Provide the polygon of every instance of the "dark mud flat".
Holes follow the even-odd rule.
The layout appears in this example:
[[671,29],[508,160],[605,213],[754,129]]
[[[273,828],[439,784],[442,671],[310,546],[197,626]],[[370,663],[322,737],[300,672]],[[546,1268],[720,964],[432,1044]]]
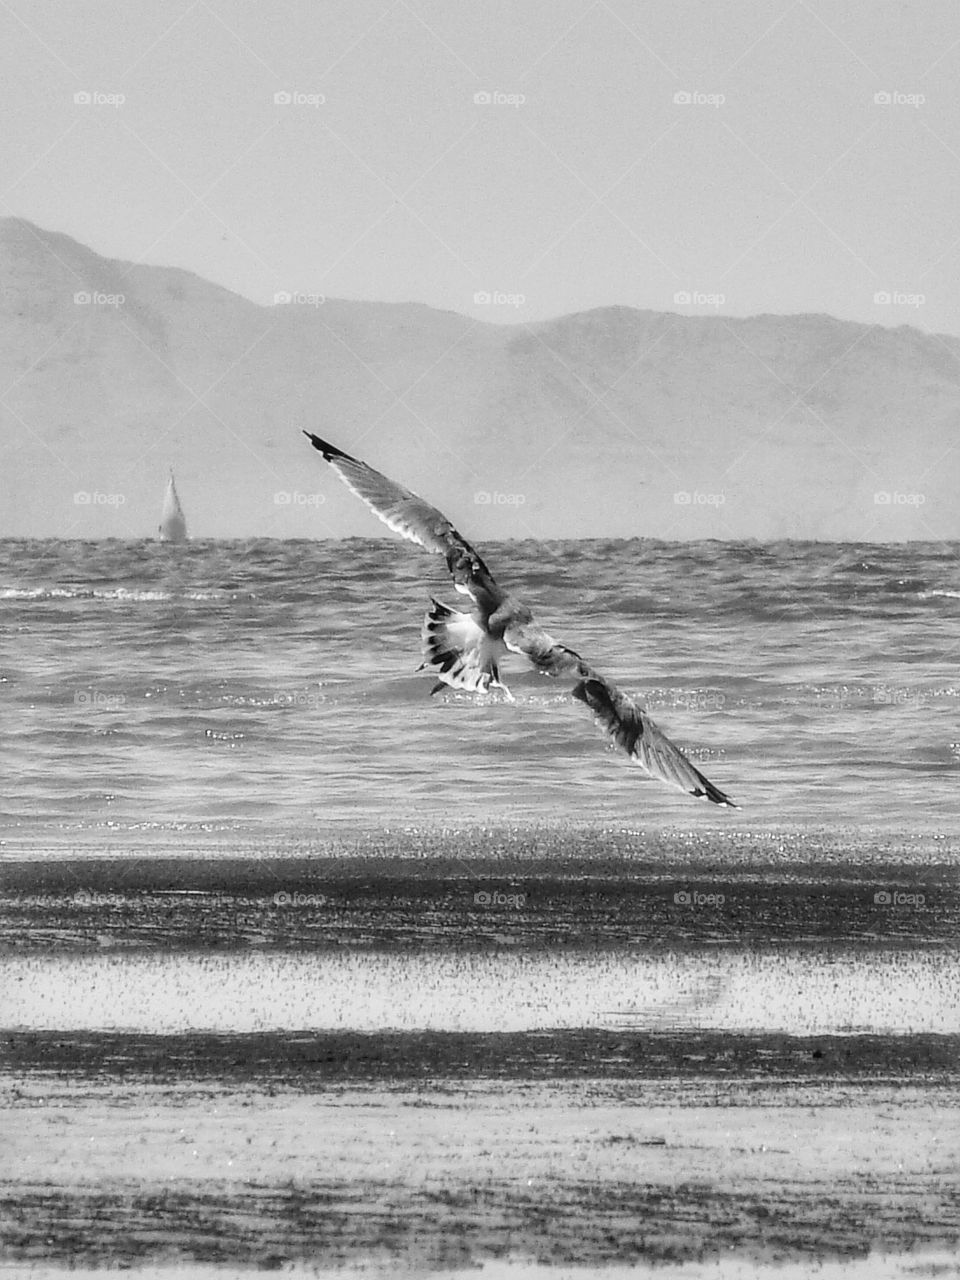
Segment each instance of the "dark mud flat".
[[[960,1243],[960,1093],[956,1085],[859,1083],[835,1078],[810,1085],[769,1081],[716,1089],[716,1081],[435,1082],[362,1086],[340,1083],[308,1090],[230,1081],[148,1083],[97,1072],[83,1078],[28,1073],[4,1082],[3,1123],[9,1162],[0,1189],[0,1246],[8,1265],[118,1266],[216,1264],[240,1271],[308,1266],[325,1274],[352,1264],[379,1275],[442,1273],[521,1258],[549,1267],[714,1262],[730,1277],[754,1274],[755,1265],[796,1262],[811,1273],[828,1259],[849,1260],[921,1249],[955,1251]],[[877,1264],[871,1278],[889,1274]]]
[[0,952],[159,949],[243,950],[252,946],[297,950],[521,947],[549,949],[639,946],[652,950],[698,945],[723,947],[818,946],[824,941],[868,947],[907,943],[913,948],[952,946],[960,935],[960,870],[956,863],[825,860],[801,867],[761,861],[737,868],[699,853],[673,864],[662,857],[618,862],[607,856],[542,858],[486,855],[469,859],[396,857],[209,859],[147,857],[0,863]]
[[113,1078],[120,1082],[226,1082],[305,1091],[343,1081],[388,1084],[453,1080],[652,1080],[696,1080],[746,1088],[771,1081],[803,1081],[806,1085],[893,1081],[960,1086],[960,1035],[891,1036],[862,1034],[798,1037],[774,1034],[736,1035],[720,1031],[651,1032],[564,1030],[508,1033],[425,1032],[405,1033],[309,1032],[153,1034],[114,1032],[21,1031],[0,1033],[0,1060],[9,1071],[50,1081]]

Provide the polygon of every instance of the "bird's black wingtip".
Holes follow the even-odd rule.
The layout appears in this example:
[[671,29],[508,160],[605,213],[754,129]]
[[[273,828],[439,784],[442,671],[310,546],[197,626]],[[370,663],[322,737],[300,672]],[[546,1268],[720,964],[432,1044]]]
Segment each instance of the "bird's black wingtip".
[[338,457],[349,458],[343,451],[309,431],[303,430],[302,432],[310,441],[314,448],[321,452],[325,460],[330,461]]
[[709,801],[721,807],[727,807],[735,810],[741,807],[718,788],[708,782],[704,789],[697,789],[691,793],[698,797]]
[[698,785],[690,789],[689,793],[695,797],[703,799],[722,807],[728,807],[735,810],[741,808],[735,802],[701,773],[695,770]]

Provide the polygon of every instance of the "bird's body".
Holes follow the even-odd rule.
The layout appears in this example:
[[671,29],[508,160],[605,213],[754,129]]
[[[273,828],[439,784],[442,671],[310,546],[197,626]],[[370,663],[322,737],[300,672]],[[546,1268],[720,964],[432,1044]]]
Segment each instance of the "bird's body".
[[528,607],[500,587],[480,556],[444,515],[416,495],[310,432],[303,432],[350,489],[393,531],[434,553],[444,555],[455,589],[471,601],[470,609],[456,610],[434,600],[422,627],[423,667],[432,667],[442,685],[481,693],[497,687],[510,696],[500,679],[499,662],[508,652],[522,655],[543,674],[573,680],[572,695],[592,709],[612,740],[649,774],[720,806],[736,807],[730,799],[699,772],[648,716],[646,711],[595,670],[575,651],[556,641],[541,628]]

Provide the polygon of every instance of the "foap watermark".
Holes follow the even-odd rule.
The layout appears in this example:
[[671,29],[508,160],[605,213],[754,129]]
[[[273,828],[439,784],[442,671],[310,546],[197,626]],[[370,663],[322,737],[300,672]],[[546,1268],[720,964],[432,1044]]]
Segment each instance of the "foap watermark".
[[325,503],[326,497],[321,493],[304,493],[297,491],[279,491],[274,494],[273,501],[276,506],[290,506],[317,507]]
[[99,491],[76,491],[73,496],[74,505],[95,506],[108,506],[119,507],[125,505],[127,500],[125,495],[116,493],[107,493]]
[[512,506],[525,505],[525,494],[505,493],[497,491],[477,491],[474,496],[475,505]]
[[325,304],[326,296],[322,294],[296,291],[280,291],[275,293],[273,299],[274,305],[294,305],[319,307]]
[[692,745],[688,743],[681,743],[680,746],[687,759],[708,762],[720,760],[726,755],[725,749],[719,748],[712,748]]
[[874,94],[873,101],[875,105],[892,106],[908,106],[917,108],[925,104],[926,100],[925,95],[918,93],[905,93],[894,89],[894,91],[879,91]]
[[482,291],[474,292],[473,299],[474,305],[508,306],[521,307],[526,303],[525,294],[496,291]]
[[921,293],[911,293],[894,290],[882,290],[874,293],[873,300],[874,305],[889,306],[905,306],[918,308],[924,305],[926,301],[925,295]]
[[725,295],[721,293],[711,293],[693,290],[681,290],[674,293],[673,298],[674,305],[681,306],[711,306],[717,309],[725,305],[726,299]]
[[879,890],[874,894],[873,901],[876,906],[903,906],[922,907],[925,903],[925,895],[921,893],[908,893],[897,890]]
[[321,894],[279,891],[273,895],[271,900],[276,907],[301,907],[305,906],[313,907],[326,905],[328,901],[327,897]]
[[696,491],[678,491],[673,494],[673,504],[684,506],[713,506],[718,507],[726,503],[725,493],[711,493]]
[[520,107],[526,103],[527,99],[523,93],[505,93],[498,90],[493,91],[479,91],[473,94],[473,101],[475,105],[486,105]]
[[326,104],[326,96],[321,93],[309,93],[298,91],[281,90],[274,93],[273,98],[274,105],[281,106],[305,106],[313,108],[318,108]]
[[126,901],[122,895],[114,893],[103,893],[80,888],[73,895],[72,901],[77,905],[86,907],[123,906]]
[[524,907],[526,900],[526,895],[522,893],[506,893],[499,891],[480,890],[474,893],[473,900],[476,905],[484,907],[501,907],[520,908]]
[[114,108],[118,108],[126,102],[126,97],[123,93],[96,91],[76,91],[73,96],[74,105],[95,106],[106,106]]
[[699,91],[675,91],[672,101],[676,105],[708,106],[718,108],[724,104],[727,98],[721,93],[706,93]]
[[79,690],[75,692],[73,700],[75,706],[84,710],[103,711],[115,711],[123,708],[126,702],[126,698],[124,694],[111,693],[95,689],[93,690]]
[[121,293],[107,293],[95,291],[79,291],[74,293],[73,298],[74,305],[108,306],[116,308],[125,304],[125,295]]
[[921,690],[914,687],[901,687],[884,685],[874,686],[872,693],[872,701],[877,704],[912,708],[920,707],[926,704],[926,694]]
[[672,706],[702,711],[720,709],[725,706],[725,695],[719,691],[707,689],[697,689],[693,690],[678,690],[673,693]]
[[281,690],[276,693],[275,701],[282,705],[301,707],[309,709],[316,709],[326,704],[327,696],[314,691],[294,690]]
[[843,686],[821,686],[813,688],[814,706],[819,710],[830,712],[845,711],[851,706],[856,695],[854,690],[844,684]]
[[879,491],[874,493],[874,504],[888,506],[920,506],[925,504],[926,498],[924,494],[918,493],[908,493],[896,491]]
[[718,907],[724,905],[726,899],[724,893],[706,893],[696,890],[677,890],[673,896],[674,904],[679,906],[700,907]]

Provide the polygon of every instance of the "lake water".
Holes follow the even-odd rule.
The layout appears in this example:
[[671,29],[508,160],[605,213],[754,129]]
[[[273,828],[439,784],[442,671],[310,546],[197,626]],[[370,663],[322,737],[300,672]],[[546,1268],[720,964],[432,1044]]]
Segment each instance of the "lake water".
[[446,693],[430,698],[431,676],[417,673],[420,622],[431,595],[455,601],[441,559],[388,539],[335,542],[62,542],[0,541],[0,684],[4,707],[0,826],[4,852],[273,848],[358,832],[455,824],[596,822],[660,830],[690,829],[726,841],[733,832],[868,832],[907,837],[956,833],[960,776],[960,556],[951,545],[663,544],[647,541],[517,542],[482,549],[495,574],[533,608],[545,627],[641,701],[706,774],[743,806],[740,812],[722,811],[645,778],[637,767],[611,750],[566,689],[512,659],[504,674],[516,703]]

